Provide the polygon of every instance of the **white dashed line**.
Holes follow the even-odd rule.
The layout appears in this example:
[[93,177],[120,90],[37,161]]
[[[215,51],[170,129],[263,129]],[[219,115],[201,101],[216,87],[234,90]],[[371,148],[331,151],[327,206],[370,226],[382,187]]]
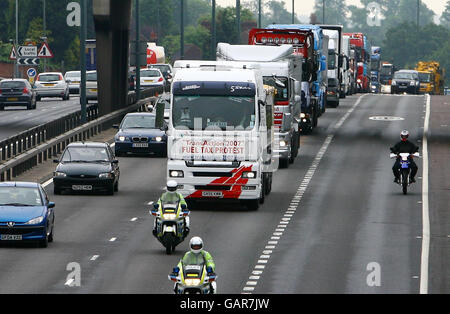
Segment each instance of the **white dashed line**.
[[[322,159],[334,137],[334,135],[328,135],[318,152],[302,181],[301,181],[296,193],[293,197],[288,207],[288,211],[284,214],[272,235],[263,253],[259,258],[252,272],[255,275],[256,270],[258,272],[257,277],[251,276],[252,281],[248,281],[244,287],[242,293],[251,293],[257,285],[264,268],[271,256],[273,251],[278,243],[279,242],[273,240],[280,240],[282,235],[298,207],[303,197],[304,192],[309,185]],[[359,97],[359,98],[349,111],[343,116],[335,126],[335,130],[339,129],[350,115],[361,102],[365,95]],[[266,250],[270,249],[270,251]]]
[[110,239],[109,242],[114,242],[118,239],[114,237]]
[[93,255],[90,260],[93,261],[97,260],[99,256],[100,255]]

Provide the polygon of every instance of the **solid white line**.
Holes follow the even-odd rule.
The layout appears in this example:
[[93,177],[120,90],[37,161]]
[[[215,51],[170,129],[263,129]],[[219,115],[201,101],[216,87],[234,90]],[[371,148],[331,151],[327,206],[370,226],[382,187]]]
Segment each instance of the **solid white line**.
[[429,207],[429,187],[428,182],[429,178],[428,167],[428,145],[427,139],[429,130],[430,110],[431,97],[427,94],[426,111],[426,116],[424,124],[424,128],[422,148],[423,161],[422,165],[423,169],[422,182],[422,224],[423,222],[422,231],[422,245],[421,262],[420,285],[420,294],[428,294],[428,285],[429,263],[430,232]]
[[43,183],[42,186],[43,187],[45,188],[46,187],[52,183],[53,183],[53,179],[49,179],[49,180]]

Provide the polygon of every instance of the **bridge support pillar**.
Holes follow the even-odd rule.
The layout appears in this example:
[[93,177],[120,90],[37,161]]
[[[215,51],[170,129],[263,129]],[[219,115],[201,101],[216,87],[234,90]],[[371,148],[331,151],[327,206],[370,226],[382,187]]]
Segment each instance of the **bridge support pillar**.
[[132,0],[93,0],[93,9],[96,34],[97,67],[98,79],[98,89],[99,117],[119,109],[124,108],[127,104],[129,85],[128,81],[129,61],[129,39],[131,15],[131,8]]

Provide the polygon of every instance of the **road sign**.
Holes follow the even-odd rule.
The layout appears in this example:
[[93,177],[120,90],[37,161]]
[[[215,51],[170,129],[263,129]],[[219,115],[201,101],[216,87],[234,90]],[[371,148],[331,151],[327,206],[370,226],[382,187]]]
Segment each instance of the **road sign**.
[[17,54],[19,57],[30,58],[34,58],[38,56],[37,46],[19,46],[19,48],[17,50]]
[[41,58],[53,58],[54,56],[47,43],[44,42],[39,51],[37,56]]
[[37,72],[36,71],[34,68],[31,68],[27,70],[27,75],[29,78],[33,78],[36,77]]
[[9,58],[11,60],[17,60],[17,53],[14,45],[13,44],[12,48]]
[[40,63],[40,62],[39,58],[19,58],[17,63],[20,65],[39,65]]

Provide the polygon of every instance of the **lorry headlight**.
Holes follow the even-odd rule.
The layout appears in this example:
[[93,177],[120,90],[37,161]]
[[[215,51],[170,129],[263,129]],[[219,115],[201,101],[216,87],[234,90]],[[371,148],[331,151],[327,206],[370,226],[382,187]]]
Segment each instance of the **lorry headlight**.
[[282,147],[286,147],[287,146],[287,142],[283,140],[279,142],[279,146]]
[[252,179],[256,178],[257,173],[253,171],[249,171],[247,172],[243,172],[242,174],[242,178]]
[[184,176],[184,175],[183,171],[179,170],[170,170],[169,173],[170,177],[181,178],[185,177]]

